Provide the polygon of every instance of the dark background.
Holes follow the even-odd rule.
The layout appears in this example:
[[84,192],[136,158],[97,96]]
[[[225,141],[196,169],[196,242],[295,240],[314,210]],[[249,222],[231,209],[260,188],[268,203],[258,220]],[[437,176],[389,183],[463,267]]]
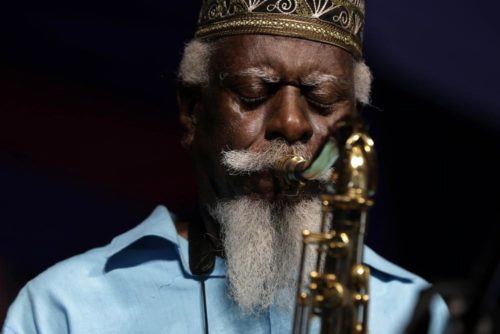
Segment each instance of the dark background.
[[[0,13],[0,155],[0,318],[23,284],[49,266],[67,257],[107,243],[116,235],[138,224],[158,204],[163,203],[174,211],[188,210],[195,194],[188,155],[180,148],[174,87],[174,79],[183,44],[193,36],[198,8],[198,1],[67,1],[63,3],[31,0],[1,5]],[[500,43],[498,18],[500,6],[496,1],[426,0],[407,2],[386,0],[367,2],[366,59],[375,76],[372,105],[366,111],[379,152],[380,184],[369,228],[368,243],[380,254],[433,282],[469,278],[479,267],[495,237],[498,241],[500,165],[497,161],[500,141]]]

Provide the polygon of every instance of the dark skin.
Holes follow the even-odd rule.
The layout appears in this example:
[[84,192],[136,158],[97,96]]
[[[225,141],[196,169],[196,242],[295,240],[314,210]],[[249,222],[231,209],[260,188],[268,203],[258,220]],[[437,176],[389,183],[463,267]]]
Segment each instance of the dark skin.
[[[270,142],[279,138],[290,144],[303,143],[312,156],[316,153],[339,121],[356,112],[353,79],[354,60],[350,54],[338,47],[311,41],[293,38],[262,35],[238,35],[218,40],[211,62],[209,85],[200,89],[197,94],[192,92],[186,93],[181,86],[178,95],[178,101],[188,141],[187,145],[192,152],[199,188],[199,201],[204,204],[213,204],[217,198],[234,198],[240,195],[249,195],[273,201],[282,199],[281,190],[271,171],[258,173],[248,176],[231,176],[220,162],[222,151],[244,149],[257,152],[262,151]],[[205,223],[207,230],[214,235],[218,235],[217,223],[212,221],[207,212],[201,212],[201,218]]]

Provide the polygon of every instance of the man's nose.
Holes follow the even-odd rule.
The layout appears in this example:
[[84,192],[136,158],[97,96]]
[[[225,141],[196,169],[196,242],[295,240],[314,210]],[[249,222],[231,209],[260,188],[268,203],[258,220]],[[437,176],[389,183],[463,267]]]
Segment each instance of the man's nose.
[[297,142],[306,143],[312,136],[313,132],[313,128],[308,114],[307,107],[304,102],[299,89],[293,86],[284,86],[275,95],[267,121],[266,132],[266,139],[271,140],[278,138],[284,139],[291,144]]

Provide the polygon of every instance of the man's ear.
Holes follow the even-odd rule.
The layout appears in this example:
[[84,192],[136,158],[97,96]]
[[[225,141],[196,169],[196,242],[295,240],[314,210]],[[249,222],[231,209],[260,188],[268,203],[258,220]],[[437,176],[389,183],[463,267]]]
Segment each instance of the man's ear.
[[194,139],[197,122],[197,115],[201,108],[201,87],[188,86],[178,83],[176,92],[177,100],[180,113],[179,118],[183,134],[181,143],[184,147],[189,149]]

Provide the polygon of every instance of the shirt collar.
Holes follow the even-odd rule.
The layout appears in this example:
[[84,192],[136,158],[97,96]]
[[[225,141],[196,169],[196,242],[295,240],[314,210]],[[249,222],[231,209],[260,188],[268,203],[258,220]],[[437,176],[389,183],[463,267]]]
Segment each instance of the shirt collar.
[[364,248],[364,263],[370,267],[375,270],[398,278],[404,281],[414,281],[420,277],[398,266],[379,255],[369,247],[365,245]]
[[[108,248],[108,258],[123,250],[140,239],[147,236],[156,236],[168,240],[178,248],[181,261],[186,271],[190,273],[187,250],[187,241],[178,235],[175,226],[172,215],[165,206],[160,205],[156,207],[152,213],[142,223],[130,230],[114,238]],[[414,281],[418,276],[390,262],[379,255],[366,245],[364,248],[364,263],[376,271],[407,281]]]
[[156,236],[167,240],[179,247],[180,241],[172,217],[166,207],[159,205],[154,210],[143,222],[132,229],[114,238],[108,248],[108,258],[123,250],[140,239],[147,236]]

